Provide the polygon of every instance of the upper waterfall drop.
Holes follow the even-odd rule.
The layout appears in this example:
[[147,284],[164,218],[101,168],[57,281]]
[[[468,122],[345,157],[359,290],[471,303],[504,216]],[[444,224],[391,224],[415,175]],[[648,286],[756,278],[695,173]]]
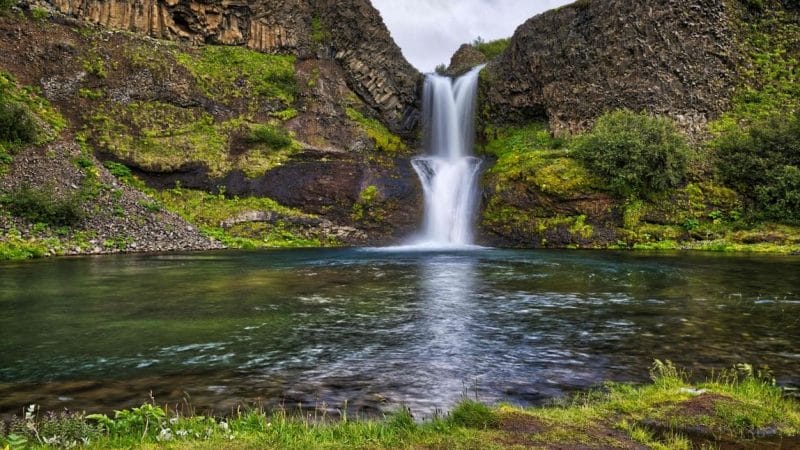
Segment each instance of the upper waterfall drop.
[[477,204],[477,177],[482,161],[473,156],[475,107],[479,72],[485,66],[481,65],[455,80],[451,78],[434,74],[427,75],[424,83],[423,112],[428,156],[413,158],[412,164],[420,179],[424,194],[424,218],[421,232],[410,244],[425,248],[453,248],[471,246],[473,242],[474,217]]

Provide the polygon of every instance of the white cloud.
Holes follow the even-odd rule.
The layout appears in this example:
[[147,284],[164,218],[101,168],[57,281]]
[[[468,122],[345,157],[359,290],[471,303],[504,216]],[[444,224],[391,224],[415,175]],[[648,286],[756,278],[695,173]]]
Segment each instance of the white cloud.
[[544,11],[569,3],[575,0],[372,0],[373,5],[379,10],[392,35],[409,61],[422,71],[432,71],[435,66],[441,63],[448,63],[451,56],[461,44],[472,41],[479,36],[488,41],[511,36],[516,28],[529,18]]

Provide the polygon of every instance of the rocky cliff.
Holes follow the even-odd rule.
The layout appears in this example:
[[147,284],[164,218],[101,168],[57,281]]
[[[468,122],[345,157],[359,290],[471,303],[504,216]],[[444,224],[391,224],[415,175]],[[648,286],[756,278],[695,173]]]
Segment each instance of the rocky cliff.
[[382,118],[393,131],[412,134],[417,121],[417,85],[421,76],[406,60],[390,36],[379,14],[367,0],[330,1],[282,0],[219,2],[200,2],[189,0],[48,0],[59,12],[108,28],[144,33],[155,38],[187,41],[197,44],[215,44],[243,46],[261,52],[294,55],[302,59],[329,55],[338,61],[345,71],[348,85],[370,106],[380,112]]
[[[6,143],[0,134],[0,259],[4,245],[59,254],[218,247],[208,236],[234,247],[275,246],[363,245],[395,242],[417,227],[420,191],[408,160],[415,154],[417,85],[420,75],[404,60],[375,9],[366,1],[354,0],[345,7],[333,2],[192,3],[188,2],[27,2],[0,16],[0,108],[18,108],[48,138]],[[59,219],[23,210],[53,205],[19,204],[23,193],[37,199],[52,198],[56,207],[65,207],[75,221],[66,225]],[[48,105],[44,111],[60,125],[46,127],[40,105]]]
[[584,0],[531,18],[516,30],[507,49],[488,69],[484,99],[490,122],[523,122],[535,120],[548,120],[554,132],[585,130],[604,111],[621,108],[670,115],[690,129],[697,129],[727,108],[737,79],[737,62],[740,52],[725,0]]

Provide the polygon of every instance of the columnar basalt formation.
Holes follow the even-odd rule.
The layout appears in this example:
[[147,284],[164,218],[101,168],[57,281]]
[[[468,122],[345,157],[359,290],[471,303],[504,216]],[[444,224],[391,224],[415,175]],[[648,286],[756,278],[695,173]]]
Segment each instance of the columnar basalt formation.
[[348,84],[395,132],[413,136],[417,118],[417,91],[421,76],[406,60],[390,36],[379,14],[367,0],[326,1],[296,0],[286,1],[280,0],[205,2],[188,0],[48,0],[59,12],[109,28],[144,33],[160,39],[187,40],[196,43],[240,45],[259,51],[270,53],[293,54],[301,58],[318,56],[331,57],[340,62],[348,78]]
[[546,119],[556,132],[585,130],[602,112],[622,108],[668,115],[676,119],[688,130],[694,130],[726,109],[737,79],[736,67],[739,51],[730,17],[731,12],[724,0],[653,0],[644,2],[625,0],[586,0],[533,17],[517,29],[507,50],[490,65],[484,97],[491,121],[499,122],[521,122]]

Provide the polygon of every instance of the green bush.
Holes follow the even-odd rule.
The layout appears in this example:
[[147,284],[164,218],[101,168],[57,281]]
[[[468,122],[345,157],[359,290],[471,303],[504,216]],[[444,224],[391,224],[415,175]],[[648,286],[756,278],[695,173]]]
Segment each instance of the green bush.
[[489,60],[493,59],[500,55],[508,46],[510,42],[510,38],[499,39],[486,42],[482,38],[478,37],[471,44]]
[[19,103],[0,97],[0,140],[10,144],[24,144],[33,143],[37,137],[37,127],[34,118],[26,107]]
[[73,225],[82,218],[82,211],[80,205],[80,197],[77,193],[63,197],[59,196],[51,186],[40,188],[32,188],[27,185],[0,196],[0,205],[16,216],[24,217],[35,223],[44,223],[57,226]]
[[281,149],[290,146],[292,143],[292,139],[286,130],[268,125],[256,125],[250,128],[250,133],[247,138],[248,142],[252,144],[264,144],[273,149]]
[[670,119],[637,113],[627,110],[619,110],[602,115],[592,130],[576,140],[575,149],[575,156],[584,161],[588,168],[606,181],[611,190],[622,196],[645,196],[678,186],[686,177],[690,150],[686,139]]
[[715,140],[714,145],[717,155],[717,165],[718,173],[723,182],[747,197],[750,213],[758,218],[789,223],[800,223],[800,113],[788,116],[775,116],[756,122],[747,129],[730,129]]

